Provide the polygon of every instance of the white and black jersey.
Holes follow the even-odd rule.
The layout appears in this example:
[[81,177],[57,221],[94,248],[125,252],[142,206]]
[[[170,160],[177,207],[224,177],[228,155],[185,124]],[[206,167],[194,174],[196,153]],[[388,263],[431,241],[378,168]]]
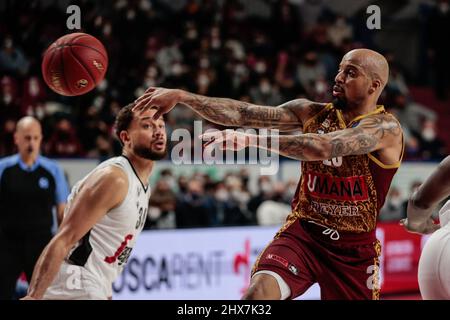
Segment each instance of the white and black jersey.
[[[65,216],[70,213],[71,206],[85,180],[94,172],[108,166],[114,166],[120,168],[126,173],[129,185],[127,195],[121,204],[107,212],[81,240],[71,249],[56,278],[45,294],[44,298],[53,299],[67,299],[74,298],[87,299],[91,298],[98,299],[109,298],[112,294],[112,284],[122,271],[130,255],[137,238],[145,223],[148,210],[150,191],[139,179],[130,161],[124,155],[107,160],[98,166],[74,186],[68,200]],[[81,279],[76,279],[78,274]]]

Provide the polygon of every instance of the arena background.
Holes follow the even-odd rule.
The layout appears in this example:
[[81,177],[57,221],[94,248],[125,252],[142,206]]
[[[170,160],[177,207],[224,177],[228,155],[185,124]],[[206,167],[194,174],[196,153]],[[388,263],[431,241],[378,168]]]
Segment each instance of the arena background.
[[[97,165],[99,161],[118,154],[120,146],[112,131],[113,120],[120,107],[134,100],[150,86],[177,87],[205,95],[229,97],[274,106],[293,98],[304,97],[319,101],[329,101],[334,77],[342,55],[353,48],[366,47],[383,52],[390,64],[390,79],[380,102],[400,119],[406,135],[404,163],[395,177],[388,198],[379,218],[378,236],[383,246],[381,263],[382,298],[420,298],[417,282],[417,262],[426,237],[406,233],[397,223],[405,214],[405,201],[413,189],[424,180],[449,150],[450,138],[446,130],[450,124],[449,76],[450,72],[448,32],[450,28],[449,1],[401,0],[397,1],[255,0],[210,1],[206,0],[26,1],[1,0],[0,8],[0,157],[15,153],[13,134],[17,118],[32,114],[42,121],[44,131],[43,154],[58,161],[64,168],[71,185]],[[152,195],[147,223],[124,273],[114,286],[115,299],[237,299],[248,284],[250,268],[259,252],[271,238],[289,211],[289,206],[299,175],[299,162],[281,158],[278,173],[262,177],[259,165],[178,165],[171,162],[170,151],[168,157],[157,164],[151,179]],[[42,54],[49,44],[64,34],[79,30],[67,30],[67,7],[77,4],[81,10],[81,31],[92,34],[103,42],[108,52],[110,64],[105,80],[95,91],[80,97],[70,98],[57,95],[44,84],[40,70]],[[194,120],[201,120],[187,108],[177,107],[167,116],[168,138],[176,128],[185,128],[194,135]],[[378,6],[381,17],[379,28],[370,29],[367,23],[373,12],[366,12],[370,5]],[[303,298],[318,300],[320,289],[314,286]],[[18,283],[18,291],[26,290],[26,281],[22,277]],[[203,130],[215,126],[204,121]],[[170,150],[179,142],[171,141]]]

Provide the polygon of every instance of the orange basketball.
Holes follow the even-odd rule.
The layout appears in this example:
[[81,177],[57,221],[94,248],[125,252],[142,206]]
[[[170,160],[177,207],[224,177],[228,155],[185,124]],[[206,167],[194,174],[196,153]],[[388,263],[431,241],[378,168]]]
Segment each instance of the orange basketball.
[[55,41],[45,52],[42,63],[42,72],[44,80],[49,87],[57,93],[66,96],[76,96],[85,94],[93,89],[104,79],[108,64],[108,57],[105,49],[102,43],[97,39],[89,34],[81,33],[73,33],[64,36]]

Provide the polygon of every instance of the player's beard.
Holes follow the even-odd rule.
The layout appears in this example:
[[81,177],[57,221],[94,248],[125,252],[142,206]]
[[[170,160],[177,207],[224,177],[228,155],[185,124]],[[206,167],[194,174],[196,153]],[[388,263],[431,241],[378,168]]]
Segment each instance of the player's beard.
[[338,109],[342,110],[346,110],[347,108],[347,102],[346,98],[336,97],[333,100],[333,105]]
[[137,155],[141,157],[149,160],[153,160],[155,161],[163,159],[166,156],[167,152],[167,145],[164,150],[160,151],[154,151],[153,149],[146,147],[140,146],[136,146],[133,151]]

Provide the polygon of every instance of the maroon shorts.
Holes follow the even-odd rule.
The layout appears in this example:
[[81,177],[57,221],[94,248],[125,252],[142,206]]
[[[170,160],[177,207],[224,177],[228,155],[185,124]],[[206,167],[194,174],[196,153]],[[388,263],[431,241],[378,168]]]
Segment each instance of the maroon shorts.
[[298,297],[302,294],[312,285],[317,282],[320,286],[322,299],[379,299],[379,281],[378,277],[380,245],[373,232],[362,234],[335,232],[322,226],[303,220],[296,219],[288,224],[263,251],[255,263],[252,273],[263,270],[273,271],[282,277],[291,289],[291,299]]

